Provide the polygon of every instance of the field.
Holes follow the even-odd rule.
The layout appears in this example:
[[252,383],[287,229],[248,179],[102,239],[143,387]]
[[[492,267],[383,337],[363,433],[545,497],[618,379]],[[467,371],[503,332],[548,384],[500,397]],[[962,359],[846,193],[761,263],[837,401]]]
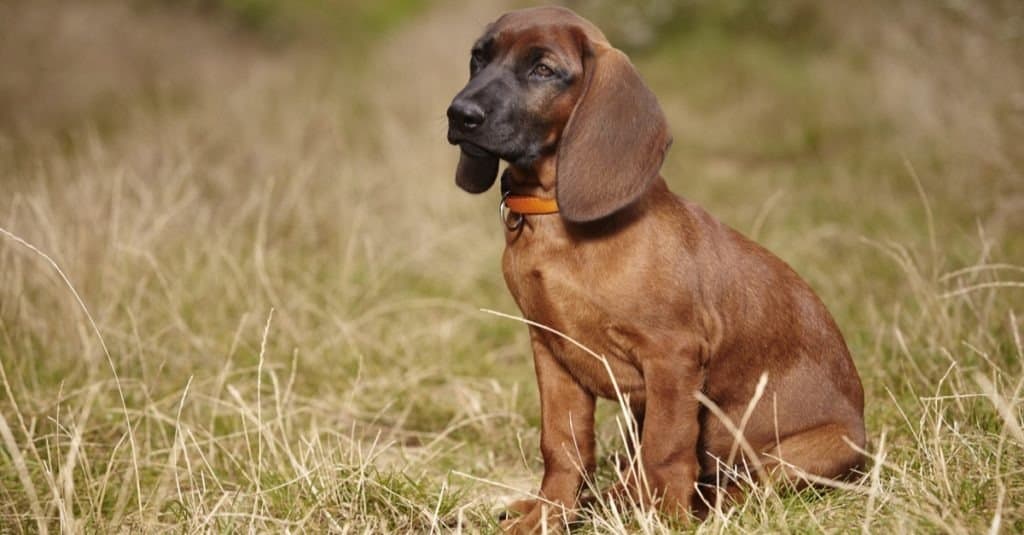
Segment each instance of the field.
[[[444,109],[466,78],[469,46],[485,24],[513,5],[501,2],[196,0],[191,2],[15,0],[0,7],[0,532],[490,532],[503,505],[536,490],[541,472],[538,401],[525,325],[500,314],[519,316],[502,280],[496,192],[471,197],[452,183],[457,151],[446,144]],[[1015,1],[814,3],[804,0],[635,4],[589,0],[570,3],[628,50],[669,116],[675,140],[663,173],[672,188],[778,254],[810,282],[842,327],[865,385],[871,460],[861,478],[834,489],[754,489],[747,500],[691,526],[674,524],[632,507],[601,503],[585,514],[576,532],[1024,532],[1024,143],[1024,6]],[[608,401],[599,409],[599,487],[615,481],[615,453],[623,450],[618,408]]]

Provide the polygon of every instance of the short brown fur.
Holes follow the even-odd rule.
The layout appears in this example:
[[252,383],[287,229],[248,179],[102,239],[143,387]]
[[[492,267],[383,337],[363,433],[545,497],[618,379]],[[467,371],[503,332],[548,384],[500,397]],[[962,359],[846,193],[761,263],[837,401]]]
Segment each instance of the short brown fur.
[[[768,475],[801,484],[805,473],[822,478],[843,478],[863,461],[856,449],[865,446],[862,386],[842,335],[828,311],[808,285],[782,260],[712,217],[697,205],[671,193],[659,172],[670,138],[661,109],[623,53],[611,48],[600,31],[565,8],[539,8],[506,14],[486,30],[494,39],[493,63],[538,45],[551,49],[573,83],[556,94],[546,91],[529,101],[527,114],[549,126],[538,141],[540,156],[527,165],[509,165],[503,182],[513,194],[558,198],[562,214],[527,216],[521,229],[507,230],[502,266],[508,288],[526,318],[571,336],[607,359],[605,364],[556,334],[531,326],[530,334],[541,401],[541,449],[545,466],[539,500],[519,501],[511,507],[523,516],[504,521],[504,529],[529,533],[558,508],[543,507],[544,500],[564,506],[569,515],[578,503],[583,478],[595,467],[594,399],[625,395],[640,426],[640,464],[650,492],[623,489],[671,514],[685,514],[697,503],[696,482],[715,479],[730,455],[734,466],[755,464],[736,448],[733,433],[695,397],[701,392],[738,425],[764,373],[768,383],[742,434]],[[508,85],[474,91],[509,91]],[[459,177],[482,182],[493,178]]]

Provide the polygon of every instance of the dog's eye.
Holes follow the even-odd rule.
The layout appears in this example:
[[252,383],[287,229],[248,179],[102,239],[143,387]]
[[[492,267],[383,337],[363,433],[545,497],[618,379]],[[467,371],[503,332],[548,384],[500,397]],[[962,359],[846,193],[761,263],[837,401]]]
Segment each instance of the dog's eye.
[[485,60],[484,55],[482,50],[472,50],[471,55],[470,68],[471,72],[477,70],[485,64]]
[[543,63],[538,64],[531,70],[530,75],[537,78],[551,78],[554,74],[554,70],[550,67]]

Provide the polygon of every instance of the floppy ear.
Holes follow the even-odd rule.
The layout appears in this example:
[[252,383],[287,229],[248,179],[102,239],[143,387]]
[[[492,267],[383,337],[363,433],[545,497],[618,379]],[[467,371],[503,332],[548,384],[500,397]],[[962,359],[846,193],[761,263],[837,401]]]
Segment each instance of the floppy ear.
[[496,180],[498,168],[498,158],[489,155],[473,156],[462,150],[456,172],[456,184],[467,192],[474,193],[482,193],[488,190]]
[[562,217],[573,222],[588,222],[607,216],[637,201],[657,177],[671,140],[666,119],[654,95],[646,86],[624,53],[611,47],[601,47],[584,58],[585,87],[563,132],[557,155],[557,198]]

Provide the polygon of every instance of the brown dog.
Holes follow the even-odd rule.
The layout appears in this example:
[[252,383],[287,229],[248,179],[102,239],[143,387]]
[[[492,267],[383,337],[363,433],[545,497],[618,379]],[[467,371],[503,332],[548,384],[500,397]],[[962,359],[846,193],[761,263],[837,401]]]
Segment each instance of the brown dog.
[[[865,445],[862,386],[840,331],[824,305],[803,280],[780,259],[669,190],[659,173],[670,138],[662,110],[625,55],[611,46],[597,27],[564,8],[535,8],[508,13],[489,26],[473,47],[470,80],[448,108],[450,142],[462,148],[455,182],[474,194],[488,190],[496,179],[499,158],[509,163],[502,180],[506,244],[502,273],[524,317],[577,339],[603,357],[599,359],[546,328],[530,327],[542,412],[541,447],[545,468],[539,499],[513,505],[523,516],[504,524],[520,532],[534,529],[553,503],[570,512],[577,504],[584,476],[595,466],[594,398],[626,397],[640,429],[639,470],[645,491],[632,490],[670,514],[684,514],[694,503],[696,482],[714,480],[724,466],[763,466],[760,475],[782,477],[799,484],[810,479],[843,477],[863,461],[856,448]],[[735,429],[743,424],[744,447],[738,453]],[[768,380],[760,398],[754,395],[762,375]]]

